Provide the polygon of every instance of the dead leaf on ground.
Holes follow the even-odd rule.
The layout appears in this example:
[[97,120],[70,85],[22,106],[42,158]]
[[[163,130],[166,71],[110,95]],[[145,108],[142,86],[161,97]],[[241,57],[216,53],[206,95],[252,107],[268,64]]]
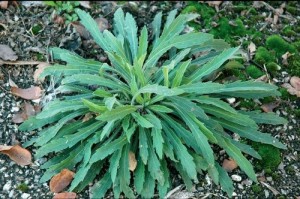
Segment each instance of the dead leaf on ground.
[[234,160],[230,158],[231,159],[224,159],[222,166],[226,171],[230,172],[237,168],[238,166],[235,160]]
[[34,87],[32,87],[25,89],[15,87],[11,87],[11,91],[13,95],[20,97],[24,99],[30,100],[39,99],[42,95],[42,91],[40,87],[36,86]]
[[214,7],[215,7],[215,8],[218,13],[219,9],[219,6],[224,2],[222,1],[198,1],[202,3],[207,3],[209,6]]
[[273,112],[273,109],[277,108],[279,106],[280,102],[278,101],[274,102],[272,102],[267,104],[263,104],[261,107],[261,108],[263,111],[268,113],[269,112]]
[[259,182],[268,188],[268,189],[272,191],[272,192],[275,196],[281,193],[279,192],[273,187],[266,183],[262,181]]
[[77,195],[76,193],[72,192],[65,192],[56,194],[55,195],[53,198],[54,199],[75,199]]
[[134,153],[130,151],[129,154],[129,167],[130,171],[134,171],[135,170],[137,165],[137,161],[135,157],[135,154]]
[[81,23],[77,21],[73,22],[71,22],[71,24],[79,34],[81,37],[87,40],[90,39],[90,35],[89,33]]
[[288,89],[286,90],[292,95],[297,95],[295,96],[300,97],[300,78],[295,76],[293,76],[290,80],[290,84],[286,83],[285,83],[281,86]]
[[74,176],[74,172],[71,171],[67,169],[63,169],[61,172],[52,177],[52,179],[50,181],[50,188],[51,192],[58,193],[64,190],[71,182]]
[[31,164],[32,156],[30,152],[27,149],[23,148],[20,146],[19,145],[9,146],[0,145],[0,152],[8,156],[9,156],[9,158],[18,164],[23,166]]
[[100,32],[104,32],[103,31],[110,28],[110,25],[107,19],[105,18],[99,17],[101,18],[96,18],[95,20],[97,24],[100,31]]
[[8,60],[13,61],[17,60],[18,56],[16,54],[8,45],[4,45],[0,44],[0,59],[5,60],[5,61]]
[[8,5],[8,1],[1,1],[0,4],[0,8],[5,9],[7,9]]
[[248,47],[248,51],[250,56],[250,59],[252,59],[256,51],[256,45],[252,42],[251,42]]
[[50,66],[50,64],[46,62],[42,62],[44,63],[40,63],[37,67],[37,68],[34,73],[33,78],[34,78],[34,82],[37,83],[39,81],[43,82],[44,80],[44,78],[39,78],[39,76],[44,70],[46,68]]
[[287,59],[292,55],[294,55],[288,52],[286,52],[286,53],[282,55],[282,61],[283,65],[288,65],[288,63]]
[[89,1],[79,1],[80,5],[84,7],[85,8],[91,9],[89,8],[91,8],[90,3]]
[[12,120],[15,123],[21,123],[28,119],[31,116],[33,116],[37,114],[36,107],[32,106],[30,103],[26,102],[25,101],[22,108],[22,112],[14,114]]

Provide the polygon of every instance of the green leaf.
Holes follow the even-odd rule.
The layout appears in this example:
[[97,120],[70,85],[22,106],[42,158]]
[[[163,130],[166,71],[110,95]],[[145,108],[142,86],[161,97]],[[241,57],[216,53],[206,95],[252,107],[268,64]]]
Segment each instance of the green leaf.
[[128,62],[128,59],[125,53],[125,52],[122,42],[117,39],[110,31],[106,30],[104,30],[103,33],[104,38],[106,42],[107,42],[110,47],[110,49],[121,57],[121,58],[127,62]]
[[262,158],[257,151],[256,151],[250,146],[242,143],[238,141],[232,140],[231,139],[232,144],[233,144],[243,152],[252,156],[253,157],[257,158],[258,159],[262,159]]
[[146,172],[145,175],[145,181],[143,189],[141,193],[141,196],[144,198],[153,198],[154,194],[155,185],[155,181],[152,177],[149,172]]
[[113,106],[116,102],[117,100],[115,96],[113,96],[111,97],[105,98],[104,101],[105,105],[108,109],[110,112],[112,110]]
[[191,191],[193,187],[193,183],[188,175],[185,170],[183,170],[182,166],[178,164],[174,164],[174,165],[176,169],[179,173],[184,182],[185,186],[186,186],[187,190]]
[[100,141],[102,141],[105,136],[108,137],[106,136],[110,136],[109,135],[113,129],[115,125],[115,120],[111,120],[113,121],[106,122],[108,123],[105,125],[101,134]]
[[231,179],[228,175],[226,171],[220,166],[217,164],[216,163],[216,167],[219,173],[220,184],[222,189],[223,190],[227,193],[230,198],[232,197],[234,189],[232,180]]
[[182,79],[187,68],[190,64],[191,63],[191,59],[190,59],[186,61],[181,63],[178,67],[178,69],[176,73],[175,78],[173,80],[172,84],[172,88],[177,87],[181,84]]
[[110,173],[108,171],[101,179],[101,180],[94,184],[94,185],[91,189],[91,197],[93,198],[97,197],[95,198],[103,198],[108,190],[112,185],[112,182],[110,177]]
[[165,106],[161,105],[149,105],[148,108],[153,111],[156,112],[168,113],[172,113],[173,111],[173,110]]
[[94,95],[100,97],[104,97],[102,98],[106,97],[110,97],[113,95],[111,93],[106,91],[107,90],[100,89],[98,89],[94,91],[93,94]]
[[90,111],[98,113],[102,113],[108,110],[107,109],[105,106],[101,106],[94,103],[88,100],[84,99],[82,99],[83,104],[88,107]]
[[260,132],[255,129],[237,124],[229,121],[227,121],[220,119],[215,118],[223,127],[235,133],[236,133],[242,137],[244,137],[256,142],[259,142],[272,145],[278,148],[285,149],[287,149],[287,147],[269,134]]
[[217,83],[209,82],[200,82],[196,83],[190,84],[185,84],[178,87],[179,88],[183,90],[188,93],[195,93],[201,95],[203,94],[218,93],[218,90],[224,88],[225,88],[225,86],[221,84]]
[[272,112],[267,113],[263,113],[259,111],[242,111],[241,109],[240,113],[247,115],[257,123],[270,124],[274,125],[285,124],[288,122],[285,118],[279,116]]
[[131,51],[132,59],[133,59],[137,56],[138,48],[137,28],[136,22],[131,14],[127,13],[125,19],[125,30],[127,38],[129,42]]
[[231,143],[230,142],[229,140],[225,138],[217,137],[219,143],[221,147],[223,147],[229,156],[233,158],[242,170],[247,174],[249,178],[256,182],[257,182],[257,180],[253,167],[249,161],[244,157],[239,149]]
[[[138,50],[137,59],[139,60],[142,56],[147,54],[148,42],[148,32],[146,26],[144,26],[141,32],[139,39],[139,43]],[[144,63],[144,60],[143,61]]]
[[90,164],[91,164],[100,160],[102,160],[108,156],[109,155],[113,153],[117,150],[121,148],[127,142],[126,139],[125,135],[124,135],[105,145],[98,148],[92,156],[90,160]]
[[100,47],[106,51],[110,49],[109,48],[107,42],[104,38],[102,33],[100,32],[97,24],[92,18],[89,14],[82,10],[76,8],[75,11],[81,20],[81,22],[83,25],[88,31],[92,36],[95,41]]
[[110,163],[109,172],[111,175],[111,179],[113,183],[115,182],[116,178],[119,165],[120,159],[122,154],[122,150],[120,148],[118,151],[114,152],[110,159]]
[[134,172],[134,185],[137,193],[140,194],[141,194],[145,180],[145,167],[143,161],[139,158],[137,163],[137,167],[135,171]]
[[144,128],[150,128],[155,126],[144,117],[139,114],[139,113],[134,112],[132,113],[131,114],[135,120],[139,125],[140,126]]
[[122,151],[122,155],[120,161],[120,168],[119,172],[120,178],[120,190],[122,190],[127,198],[135,198],[134,194],[130,187],[129,186],[130,182],[130,178],[129,161],[129,144],[125,145]]
[[177,13],[177,9],[173,9],[175,10],[170,11],[167,17],[166,23],[165,24],[165,28],[168,28],[170,25],[174,20]]
[[143,115],[145,118],[146,119],[150,122],[153,126],[154,127],[158,129],[162,129],[161,122],[161,120],[151,112],[149,111],[147,111],[151,113]]
[[169,170],[167,167],[167,163],[165,159],[164,158],[161,162],[162,167],[161,167],[162,169],[162,173],[163,171],[165,181],[164,185],[157,184],[157,188],[159,192],[159,197],[161,198],[165,197],[168,191],[169,186],[170,187]]
[[89,93],[93,92],[85,87],[71,84],[69,85],[63,85],[59,86],[56,90],[57,91],[60,93],[66,93],[75,92],[85,94],[91,94]]
[[238,112],[227,103],[217,98],[214,98],[206,96],[198,96],[192,100],[196,101],[201,104],[205,104],[210,105],[223,109],[225,111],[235,114]]
[[156,128],[152,128],[152,130],[151,134],[153,137],[153,147],[154,147],[159,158],[160,159],[162,159],[163,155],[163,146],[164,140],[162,136],[162,132],[161,129]]
[[162,16],[162,12],[158,12],[155,16],[153,22],[151,24],[154,38],[153,41],[154,46],[156,46],[156,44],[160,35],[161,27]]
[[196,179],[197,177],[196,166],[193,160],[193,158],[188,152],[186,147],[182,144],[180,140],[168,126],[163,124],[163,128],[167,138],[169,139],[174,148],[176,156],[178,157],[183,168],[188,175],[191,179]]
[[117,33],[123,35],[125,38],[125,34],[124,19],[125,19],[123,10],[121,9],[123,8],[118,8],[114,14],[114,29],[116,32]]
[[204,77],[210,74],[216,70],[221,67],[222,64],[233,56],[239,49],[239,47],[235,47],[237,48],[230,48],[225,50],[219,55],[215,57],[209,62],[201,67],[192,74],[189,78],[189,82],[195,82],[200,80]]
[[104,121],[108,121],[121,119],[127,115],[136,111],[138,109],[134,106],[129,105],[126,105],[122,106],[118,106],[117,108],[110,110],[112,111],[107,111],[95,118]]
[[144,128],[140,127],[139,128],[139,153],[144,164],[147,165],[148,157],[149,156],[148,151],[148,143],[146,133]]

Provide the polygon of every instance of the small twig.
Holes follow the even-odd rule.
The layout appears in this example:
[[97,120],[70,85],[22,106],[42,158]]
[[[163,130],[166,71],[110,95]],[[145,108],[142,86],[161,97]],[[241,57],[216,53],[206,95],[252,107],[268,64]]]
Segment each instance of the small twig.
[[11,65],[37,65],[41,63],[42,63],[44,62],[36,61],[6,61],[0,60],[0,65],[4,64]]
[[182,185],[180,185],[178,186],[172,190],[168,192],[166,196],[165,195],[165,199],[169,198],[169,197],[178,191],[184,186]]

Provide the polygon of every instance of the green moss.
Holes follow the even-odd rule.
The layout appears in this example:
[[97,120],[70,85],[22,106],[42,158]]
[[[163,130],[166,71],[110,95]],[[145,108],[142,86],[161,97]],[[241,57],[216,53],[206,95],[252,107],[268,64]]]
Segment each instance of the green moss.
[[259,48],[258,46],[255,56],[254,61],[261,65],[262,65],[269,62],[275,62],[276,60],[275,54],[269,51],[264,47],[260,46]]
[[284,28],[282,33],[284,33],[282,34],[288,37],[295,36],[298,34],[296,32],[291,29],[293,28],[289,26],[285,28]]
[[284,40],[281,36],[277,35],[270,35],[266,40],[266,45],[269,50],[274,50],[276,53],[277,58],[281,58],[281,56],[287,52],[293,53],[297,51],[296,50],[295,47]]
[[300,51],[300,40],[297,41],[291,44],[296,48],[296,49],[299,53]]
[[267,71],[272,75],[275,76],[279,69],[280,71],[281,67],[277,64],[274,62],[270,62],[266,64]]
[[[208,6],[207,4],[195,2],[193,1],[189,1],[187,5],[181,12],[182,14],[191,13],[198,13],[200,16],[203,27],[208,28],[212,26],[210,25],[213,17],[216,13],[214,9],[214,8]],[[188,23],[190,26],[195,28],[196,29],[200,29],[200,25],[194,23],[194,24],[190,22],[191,23]],[[196,28],[195,26],[196,24]]]
[[254,193],[260,193],[262,190],[261,186],[258,184],[254,184],[256,185],[252,185],[251,188]]
[[284,196],[279,196],[275,199],[286,199],[286,197]]
[[281,94],[281,99],[286,100],[294,101],[298,99],[297,98],[295,95],[291,95],[287,90],[286,88],[280,88],[278,89]]
[[241,99],[239,106],[250,110],[253,110],[257,108],[257,106],[255,102],[251,100],[243,99],[242,101]]
[[295,108],[294,113],[296,117],[296,118],[300,118],[300,109],[296,109]]
[[28,185],[24,183],[21,183],[21,184],[17,186],[17,189],[21,191],[22,192],[27,192],[29,189]]
[[270,169],[268,168],[266,170],[265,168],[265,173],[266,175],[270,175],[274,172]]
[[281,179],[281,175],[279,173],[275,172],[273,172],[272,175],[271,175],[273,180],[276,181]]
[[293,175],[294,173],[295,175],[295,171],[293,167],[293,166],[290,165],[286,167],[287,174],[288,173]]
[[297,8],[296,7],[287,5],[286,7],[286,11],[294,15],[297,15],[298,13]]
[[260,100],[263,104],[265,104],[273,102],[276,100],[275,98],[270,96],[271,97],[266,97]]
[[255,79],[258,79],[256,78],[263,76],[261,75],[265,75],[264,74],[260,69],[253,65],[249,65],[246,69],[247,74],[251,77]]
[[253,141],[252,147],[259,153],[262,158],[261,160],[258,160],[258,165],[262,165],[260,166],[264,169],[270,169],[273,171],[275,171],[280,163],[281,162],[281,158],[280,151],[279,149],[271,145],[254,142]]
[[245,27],[241,19],[237,19],[234,21],[235,25],[230,25],[229,20],[228,18],[224,17],[223,17],[217,22],[218,24],[218,26],[211,29],[209,33],[213,34],[216,37],[214,38],[219,38],[224,39],[228,42],[232,44],[233,44],[234,41],[237,44],[238,41],[232,37],[239,36],[244,36],[247,32]]
[[288,58],[289,68],[288,66],[289,74],[292,76],[300,76],[300,55],[296,53],[296,54]]

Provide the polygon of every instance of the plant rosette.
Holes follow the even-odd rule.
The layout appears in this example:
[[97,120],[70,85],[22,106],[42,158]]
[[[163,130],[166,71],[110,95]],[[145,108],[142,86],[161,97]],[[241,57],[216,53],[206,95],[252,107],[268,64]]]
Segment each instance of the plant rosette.
[[233,139],[234,132],[243,138],[275,146],[282,149],[287,147],[269,134],[260,132],[258,128],[259,123],[278,125],[287,121],[273,113],[262,113],[258,111],[246,111],[236,110],[224,100],[231,97],[254,99],[280,95],[276,86],[260,82],[250,81],[241,81],[222,83],[212,81],[212,77],[221,70],[226,61],[238,57],[240,47],[230,48],[225,41],[213,38],[213,35],[199,32],[183,33],[186,23],[196,18],[198,14],[182,14],[176,17],[177,10],[171,11],[162,25],[162,12],[158,13],[151,24],[151,35],[145,25],[139,32],[132,15],[119,9],[115,12],[113,32],[106,30],[100,32],[96,23],[88,13],[79,9],[74,9],[82,23],[90,33],[97,44],[103,49],[109,60],[105,63],[81,57],[72,52],[59,48],[50,49],[54,59],[64,61],[66,65],[55,64],[45,69],[40,77],[52,76],[57,84],[56,93],[60,93],[58,98],[46,104],[40,113],[24,122],[19,129],[25,132],[43,128],[36,137],[27,142],[25,146],[33,145],[38,148],[34,158],[40,158],[54,151],[55,155],[40,167],[46,171],[39,182],[45,182],[65,168],[75,172],[69,191],[79,192],[95,179],[99,180],[91,189],[92,197],[104,197],[109,188],[113,188],[114,197],[118,198],[122,192],[127,198],[133,198],[139,195],[143,198],[152,198],[157,190],[160,197],[164,197],[171,187],[170,167],[175,168],[181,176],[187,188],[191,190],[193,181],[196,182],[198,173],[207,172],[214,182],[221,185],[222,189],[231,197],[233,192],[233,184],[230,178],[215,157],[212,145],[219,145],[253,181],[257,182],[253,167],[244,154],[260,159],[260,155],[249,146]]

